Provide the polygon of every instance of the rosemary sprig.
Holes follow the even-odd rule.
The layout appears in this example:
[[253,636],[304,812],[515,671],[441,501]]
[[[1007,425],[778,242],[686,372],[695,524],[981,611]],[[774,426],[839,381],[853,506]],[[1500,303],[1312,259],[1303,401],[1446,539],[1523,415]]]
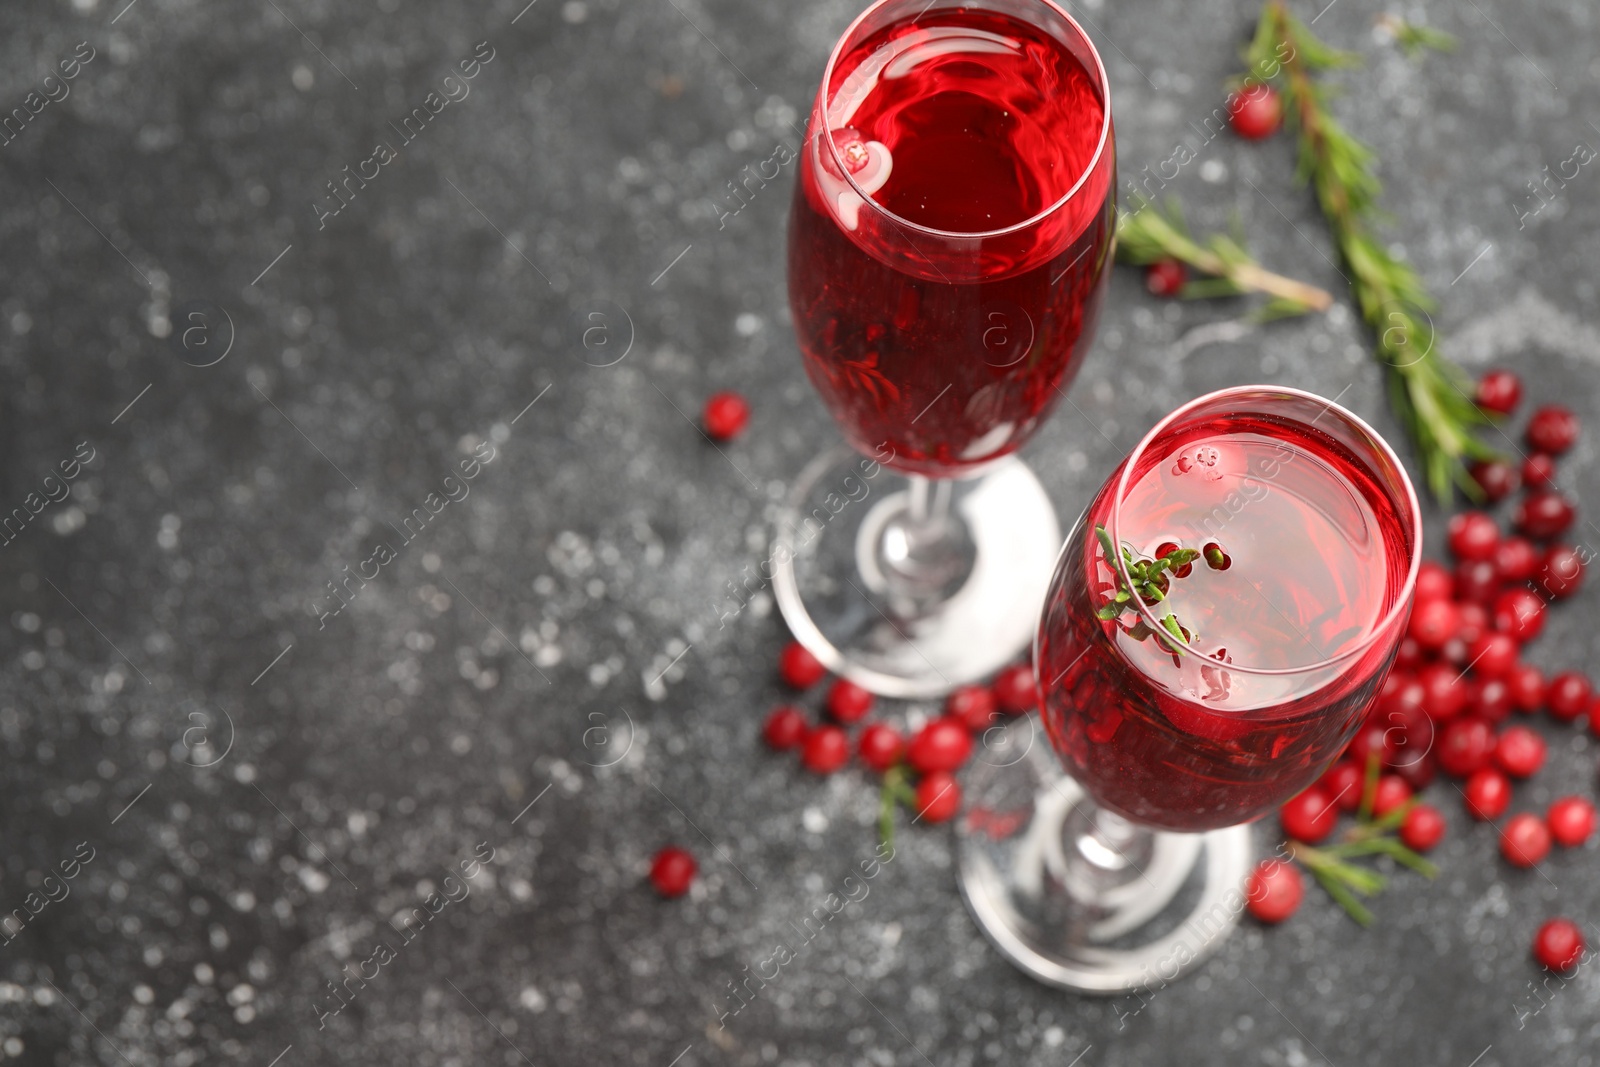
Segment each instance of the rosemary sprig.
[[1406,54],[1408,58],[1416,59],[1426,50],[1442,52],[1453,52],[1457,46],[1457,39],[1449,33],[1409,22],[1399,16],[1385,12],[1376,18],[1376,24],[1390,35]]
[[907,771],[903,765],[897,764],[885,772],[880,790],[879,832],[882,843],[893,847],[895,812],[897,802],[916,810],[916,793],[907,780]]
[[1135,192],[1133,207],[1119,216],[1117,234],[1117,259],[1127,264],[1146,265],[1168,258],[1179,260],[1211,277],[1188,283],[1179,294],[1184,299],[1224,297],[1260,292],[1273,298],[1254,314],[1262,321],[1325,310],[1332,304],[1332,295],[1321,289],[1263,269],[1249,254],[1239,237],[1216,233],[1202,243],[1191,235],[1176,199],[1170,197],[1164,209],[1141,194]]
[[[1178,578],[1180,569],[1190,565],[1201,556],[1200,550],[1177,548],[1158,558],[1147,560],[1141,559],[1125,544],[1121,550],[1131,584],[1124,581],[1120,570],[1116,565],[1116,549],[1104,527],[1097,524],[1093,530],[1101,545],[1106,563],[1113,571],[1117,587],[1112,599],[1097,610],[1097,618],[1106,621],[1118,620],[1126,610],[1132,609],[1132,599],[1137,596],[1147,604],[1156,604],[1166,599],[1171,580],[1163,572],[1169,571]],[[1172,644],[1162,640],[1162,647],[1176,655],[1182,655],[1182,643],[1193,638],[1193,634],[1181,625],[1174,614],[1169,612],[1160,619],[1160,623],[1173,640]],[[1145,635],[1142,622],[1129,631],[1142,639]]]
[[1327,46],[1289,12],[1283,0],[1268,0],[1244,56],[1247,70],[1277,69],[1274,80],[1283,94],[1288,122],[1299,135],[1299,177],[1310,182],[1347,267],[1362,316],[1375,335],[1375,354],[1390,370],[1391,402],[1418,447],[1431,489],[1441,501],[1448,501],[1454,484],[1475,499],[1481,492],[1466,471],[1465,460],[1494,457],[1494,452],[1474,436],[1473,429],[1490,421],[1471,398],[1471,382],[1460,368],[1434,351],[1437,336],[1429,315],[1436,305],[1416,272],[1373,237],[1372,226],[1381,189],[1374,151],[1349,133],[1328,111],[1329,90],[1315,77],[1319,72],[1356,66],[1360,57]]

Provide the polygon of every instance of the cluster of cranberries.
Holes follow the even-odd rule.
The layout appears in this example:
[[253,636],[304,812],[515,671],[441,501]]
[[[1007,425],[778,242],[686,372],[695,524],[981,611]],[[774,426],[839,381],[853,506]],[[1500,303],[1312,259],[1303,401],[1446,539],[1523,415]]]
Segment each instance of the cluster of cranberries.
[[[1585,673],[1567,670],[1550,678],[1521,659],[1522,648],[1542,632],[1548,603],[1571,596],[1582,584],[1587,560],[1576,549],[1556,541],[1575,520],[1576,507],[1552,485],[1556,458],[1576,444],[1580,426],[1570,410],[1551,404],[1536,410],[1525,429],[1526,442],[1535,450],[1518,471],[1503,461],[1480,462],[1471,472],[1490,502],[1501,500],[1522,484],[1526,490],[1505,533],[1486,511],[1466,511],[1451,518],[1447,533],[1454,569],[1427,560],[1420,569],[1408,632],[1366,722],[1341,759],[1311,788],[1287,802],[1279,813],[1284,832],[1294,840],[1313,845],[1332,834],[1339,811],[1355,811],[1363,799],[1366,767],[1375,760],[1383,769],[1370,805],[1375,819],[1398,810],[1440,772],[1459,780],[1467,814],[1478,821],[1498,821],[1511,806],[1514,781],[1532,777],[1545,762],[1546,742],[1526,725],[1506,723],[1514,712],[1529,716],[1543,709],[1563,724],[1582,719],[1600,734],[1600,698]],[[1587,842],[1597,828],[1596,806],[1586,798],[1571,796],[1555,800],[1542,815],[1526,811],[1513,815],[1500,827],[1500,852],[1513,867],[1532,868],[1547,856],[1553,844],[1574,848]],[[1273,859],[1258,868],[1251,885],[1251,911],[1266,921],[1281,921],[1297,907],[1302,893],[1298,871]],[[1557,919],[1540,930],[1534,954],[1554,970],[1564,970],[1583,952],[1582,936],[1568,920]],[[1445,819],[1434,806],[1413,802],[1397,828],[1402,843],[1419,853],[1433,848],[1445,834]],[[1478,406],[1498,416],[1510,415],[1520,399],[1521,383],[1507,371],[1490,371],[1478,384]]]
[[[1267,84],[1254,84],[1250,88],[1230,94],[1225,104],[1230,125],[1237,135],[1247,140],[1260,140],[1271,136],[1281,128],[1283,117],[1283,106],[1280,94]],[[1147,265],[1145,278],[1148,291],[1157,297],[1177,297],[1188,280],[1187,269],[1183,262],[1174,258],[1165,258]]]
[[[931,823],[946,822],[959,811],[962,795],[954,774],[972,754],[973,738],[997,723],[999,715],[1021,715],[1036,705],[1033,671],[1025,664],[1003,670],[989,687],[963,686],[949,695],[942,715],[925,724],[907,740],[894,726],[884,722],[864,723],[855,738],[854,751],[862,763],[881,774],[903,764],[920,777],[915,790],[918,819]],[[825,775],[841,769],[850,759],[852,745],[846,729],[862,724],[873,709],[876,700],[870,692],[845,679],[835,679],[824,698],[825,721],[813,724],[797,706],[785,705],[770,712],[763,729],[764,740],[775,750],[798,749],[802,764],[812,772]],[[826,676],[826,669],[799,642],[789,642],[779,659],[779,675],[790,688],[801,691],[813,688]]]

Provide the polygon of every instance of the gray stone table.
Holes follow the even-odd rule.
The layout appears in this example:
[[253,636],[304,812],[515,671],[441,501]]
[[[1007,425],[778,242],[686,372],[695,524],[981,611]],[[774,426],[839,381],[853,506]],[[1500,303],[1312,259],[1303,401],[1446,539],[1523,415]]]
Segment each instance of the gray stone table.
[[[782,247],[792,168],[727,216],[726,183],[795,138],[830,45],[854,13],[855,1],[569,0],[12,0],[0,7],[0,110],[56,95],[0,146],[0,508],[9,514],[66,464],[71,488],[0,549],[1,910],[56,895],[0,946],[0,1056],[51,1064],[937,1064],[1592,1064],[1600,1044],[1600,980],[1590,968],[1531,1015],[1529,941],[1544,916],[1594,917],[1600,898],[1593,847],[1514,873],[1443,782],[1433,790],[1452,822],[1437,883],[1398,877],[1366,932],[1317,895],[1283,928],[1244,927],[1215,958],[1146,1001],[1078,999],[1029,982],[988,948],[958,899],[947,832],[915,829],[874,885],[745,1009],[718,1026],[730,985],[872,849],[875,787],[859,770],[818,781],[760,747],[759,720],[782,696],[771,666],[785,632],[766,598],[719,628],[725,583],[761,556],[776,500],[835,430],[803,376],[787,318]],[[1595,170],[1585,166],[1536,214],[1527,184],[1600,139],[1596,8],[1575,0],[1403,5],[1461,40],[1457,53],[1411,63],[1371,30],[1382,4],[1343,0],[1322,13],[1317,31],[1368,58],[1336,107],[1382,154],[1393,237],[1437,292],[1445,349],[1468,367],[1513,366],[1536,395],[1597,414]],[[1066,519],[1155,418],[1200,391],[1248,380],[1295,384],[1342,400],[1399,440],[1315,205],[1293,182],[1291,145],[1213,139],[1173,183],[1198,228],[1238,219],[1263,261],[1340,293],[1336,311],[1176,355],[1179,338],[1242,308],[1157,303],[1120,270],[1093,353],[1064,405],[1025,452]],[[1225,0],[1080,0],[1110,70],[1124,178],[1198,141],[1254,10]],[[1530,807],[1594,785],[1594,752],[1581,734],[1548,724],[1552,766],[1517,799]],[[1593,662],[1596,589],[1559,609],[1534,658],[1546,666]],[[715,388],[741,389],[756,405],[752,431],[719,455],[689,422]],[[650,854],[670,840],[695,848],[703,874],[689,899],[661,902],[643,880]],[[466,461],[477,475],[407,543],[389,530]],[[1563,470],[1580,500],[1600,491],[1593,431]],[[448,890],[438,914],[409,942],[382,931],[399,915]],[[395,128],[431,92],[451,96],[424,127]],[[584,349],[581,325],[599,320],[613,347]]]

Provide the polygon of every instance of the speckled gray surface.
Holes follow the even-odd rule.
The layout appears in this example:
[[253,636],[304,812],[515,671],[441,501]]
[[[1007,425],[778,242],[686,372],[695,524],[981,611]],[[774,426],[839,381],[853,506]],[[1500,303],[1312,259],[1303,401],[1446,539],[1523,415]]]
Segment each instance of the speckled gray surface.
[[[986,946],[958,900],[946,833],[915,831],[877,881],[749,1005],[719,1028],[729,987],[872,850],[874,789],[858,771],[818,782],[758,747],[783,627],[764,599],[719,628],[725,582],[760,556],[774,499],[834,432],[803,376],[787,324],[782,254],[789,173],[718,227],[725,182],[793,137],[830,45],[857,2],[414,0],[14,0],[0,8],[0,106],[17,106],[86,41],[95,58],[0,153],[0,488],[8,511],[85,442],[95,458],[0,555],[4,607],[0,907],[14,910],[63,862],[78,875],[0,951],[0,1056],[31,1064],[815,1064],[1592,1064],[1600,1043],[1600,980],[1590,968],[1533,1015],[1527,944],[1543,916],[1597,914],[1596,849],[1554,855],[1538,873],[1510,872],[1450,795],[1439,881],[1399,878],[1366,933],[1318,896],[1285,928],[1244,927],[1215,958],[1147,1002],[1080,999],[1029,983]],[[1596,413],[1595,175],[1586,168],[1534,217],[1526,183],[1599,138],[1595,8],[1573,0],[1426,5],[1426,18],[1462,39],[1457,54],[1409,64],[1371,34],[1376,4],[1342,0],[1317,28],[1369,58],[1338,109],[1383,154],[1394,236],[1440,294],[1445,345],[1469,366],[1515,366],[1538,394]],[[1099,424],[1063,405],[1026,453],[1066,518],[1154,419],[1192,394],[1248,379],[1290,383],[1334,396],[1396,434],[1352,315],[1278,325],[1171,362],[1178,337],[1237,308],[1158,305],[1120,273],[1074,398]],[[1084,0],[1112,79],[1124,178],[1166,158],[1213,106],[1251,7],[1222,0]],[[1313,205],[1290,181],[1290,146],[1217,138],[1173,183],[1200,227],[1238,217],[1263,260],[1344,293]],[[1595,787],[1593,746],[1544,722],[1554,753],[1518,806]],[[716,387],[740,388],[756,403],[754,430],[719,455],[685,418]],[[1546,665],[1592,662],[1596,588],[1558,612],[1534,658]],[[473,450],[494,457],[393,559],[364,562]],[[690,899],[665,904],[641,883],[649,854],[667,840],[694,847],[704,872]],[[476,77],[407,144],[391,128],[482,43]],[[383,928],[436,890],[456,897],[409,942]],[[1582,500],[1600,492],[1592,433],[1564,470]],[[378,173],[334,216],[326,185],[347,167]],[[326,584],[363,568],[379,572],[337,616]],[[327,983],[375,971],[335,1015]],[[398,157],[366,166],[382,139]]]

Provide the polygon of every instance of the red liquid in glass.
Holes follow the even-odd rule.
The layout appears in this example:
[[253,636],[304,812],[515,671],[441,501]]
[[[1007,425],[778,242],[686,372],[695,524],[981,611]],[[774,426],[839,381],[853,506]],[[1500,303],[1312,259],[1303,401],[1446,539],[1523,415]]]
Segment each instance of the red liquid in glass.
[[884,27],[841,56],[814,112],[792,211],[788,246],[790,299],[808,374],[851,443],[869,455],[893,448],[892,467],[935,476],[948,476],[1014,451],[1028,438],[1068,386],[1089,345],[1104,286],[1114,222],[1114,153],[1098,78],[1055,35],[1006,15],[948,9]]
[[1165,541],[1197,549],[1216,541],[1232,561],[1220,572],[1198,559],[1188,577],[1171,579],[1167,600],[1153,607],[1158,618],[1170,611],[1193,635],[1189,643],[1203,653],[1178,656],[1143,632],[1132,609],[1113,622],[1095,616],[1116,590],[1116,577],[1091,529],[1097,522],[1108,529],[1119,470],[1088,511],[1088,530],[1068,548],[1054,580],[1039,635],[1038,658],[1046,727],[1069,773],[1103,805],[1140,823],[1171,830],[1202,831],[1245,822],[1268,812],[1322,775],[1360,725],[1393,657],[1396,641],[1377,640],[1331,669],[1274,675],[1229,670],[1229,663],[1285,672],[1320,663],[1366,643],[1404,588],[1410,564],[1409,544],[1394,503],[1361,460],[1329,436],[1301,423],[1242,416],[1209,420],[1158,440],[1141,457],[1120,514],[1120,537],[1140,558],[1151,558]]

